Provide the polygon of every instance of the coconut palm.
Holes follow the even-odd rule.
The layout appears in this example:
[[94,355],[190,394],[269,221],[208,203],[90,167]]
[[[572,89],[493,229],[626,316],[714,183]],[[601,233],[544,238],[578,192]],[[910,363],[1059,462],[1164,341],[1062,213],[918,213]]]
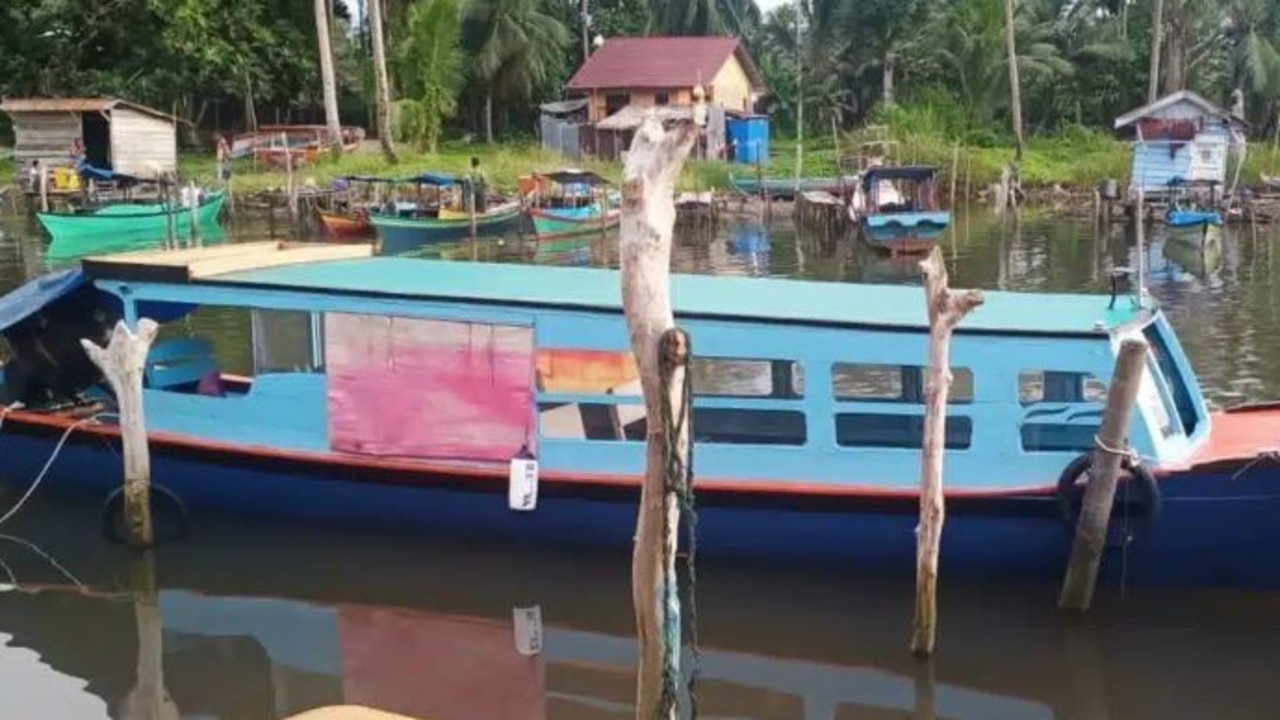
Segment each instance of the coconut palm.
[[564,63],[571,37],[566,27],[554,17],[544,12],[540,0],[467,0],[463,10],[464,30],[464,44],[472,51],[473,71],[484,92],[484,120],[486,141],[493,142],[493,101],[512,103],[530,100],[555,77]]

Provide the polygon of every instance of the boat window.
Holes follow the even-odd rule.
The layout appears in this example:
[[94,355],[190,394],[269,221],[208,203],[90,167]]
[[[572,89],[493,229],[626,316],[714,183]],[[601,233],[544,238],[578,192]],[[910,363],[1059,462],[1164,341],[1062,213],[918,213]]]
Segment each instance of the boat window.
[[[844,447],[905,448],[920,448],[923,443],[924,415],[912,415],[867,412],[863,413],[839,413],[835,416],[837,445]],[[972,419],[966,416],[949,415],[946,419],[945,444],[946,449],[968,449],[972,440]]]
[[1029,452],[1064,452],[1087,451],[1092,449],[1094,437],[1100,425],[1107,392],[1107,385],[1092,374],[1072,371],[1038,370],[1024,370],[1019,373],[1019,401],[1023,408],[1020,436],[1022,450]]
[[277,310],[252,310],[251,317],[255,374],[290,372],[323,372],[323,320],[321,315],[307,311]]
[[[924,404],[924,397],[926,368],[922,366],[855,363],[834,363],[832,373],[835,400],[844,401],[868,401]],[[972,371],[965,367],[952,368],[952,381],[948,400],[949,404],[966,404],[974,401],[974,377]]]
[[1032,370],[1025,370],[1019,373],[1019,400],[1021,404],[1026,405],[1044,402],[1105,402],[1107,393],[1107,385],[1092,374],[1075,372]]
[[[1197,405],[1164,337],[1154,323],[1144,328],[1143,333],[1155,358],[1158,369],[1172,395],[1173,405],[1184,433],[1189,437],[1197,429],[1200,419]],[[1157,368],[1150,368],[1154,374]]]
[[795,399],[803,397],[803,373],[800,364],[787,360],[771,360],[695,357],[692,363],[694,395],[725,397],[769,397],[783,399]]
[[[807,426],[803,411],[695,407],[693,418],[694,439],[696,443],[713,444],[801,446],[807,442]],[[646,406],[639,402],[624,402],[616,404],[540,402],[539,407],[540,430],[543,438],[616,441],[645,441],[647,434]]]
[[[639,373],[631,351],[607,351],[561,348],[544,348],[537,351],[537,377],[539,391],[546,393],[600,394],[634,397],[642,396]],[[693,391],[697,396],[716,397],[797,399],[803,397],[803,373],[800,364],[790,360],[695,357],[691,364]]]

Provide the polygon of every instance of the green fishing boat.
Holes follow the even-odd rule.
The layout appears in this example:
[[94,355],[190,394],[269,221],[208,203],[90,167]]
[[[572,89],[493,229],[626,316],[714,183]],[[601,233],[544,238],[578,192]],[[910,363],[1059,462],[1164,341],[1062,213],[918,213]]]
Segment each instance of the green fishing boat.
[[[116,203],[92,210],[67,213],[37,213],[39,220],[56,245],[72,245],[74,248],[60,248],[64,253],[70,250],[80,252],[97,249],[101,245],[119,246],[133,239],[143,243],[168,237],[169,223],[173,222],[175,239],[191,238],[192,211],[188,206],[163,203]],[[218,221],[225,199],[223,191],[215,191],[205,196],[195,211],[201,234],[209,234],[218,228]]]

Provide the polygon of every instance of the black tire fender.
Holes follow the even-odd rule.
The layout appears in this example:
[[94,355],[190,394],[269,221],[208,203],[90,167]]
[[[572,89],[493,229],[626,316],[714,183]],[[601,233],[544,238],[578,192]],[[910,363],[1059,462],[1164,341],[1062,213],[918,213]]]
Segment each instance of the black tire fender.
[[[177,494],[160,484],[152,483],[150,487],[150,501],[152,516],[154,539],[156,543],[179,541],[188,537],[190,532],[190,516],[187,508]],[[119,487],[112,491],[104,501],[100,515],[100,528],[103,535],[108,541],[117,544],[126,543],[124,521],[124,487]]]
[[[1130,516],[1129,527],[1132,535],[1137,536],[1159,523],[1163,510],[1162,494],[1156,479],[1148,468],[1130,456],[1122,459],[1121,470],[1130,476],[1127,481],[1123,479],[1117,487],[1116,496],[1112,509],[1113,523],[1117,512],[1117,507],[1122,505],[1137,506],[1139,513]],[[1074,534],[1077,528],[1085,487],[1079,480],[1091,470],[1095,453],[1087,452],[1076,457],[1064,469],[1059,477],[1056,488],[1056,497],[1059,507],[1061,521],[1070,533]]]

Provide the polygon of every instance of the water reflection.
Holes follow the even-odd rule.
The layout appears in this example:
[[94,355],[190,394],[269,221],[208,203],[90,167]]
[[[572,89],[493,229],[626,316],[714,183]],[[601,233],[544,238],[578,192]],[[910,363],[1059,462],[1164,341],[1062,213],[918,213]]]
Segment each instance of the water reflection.
[[[475,542],[453,545],[219,524],[202,525],[198,541],[157,551],[154,592],[144,562],[93,537],[96,508],[46,498],[14,528],[62,559],[83,589],[26,548],[6,544],[0,552],[21,588],[0,597],[0,668],[37,667],[32,687],[47,688],[67,711],[52,715],[17,713],[12,716],[85,720],[169,717],[266,720],[333,703],[358,703],[425,719],[626,717],[632,714],[635,644],[631,630],[628,557],[600,555],[569,557]],[[819,578],[779,572],[766,578],[728,565],[704,565],[699,572],[703,653],[698,691],[703,717],[836,719],[909,717],[987,720],[1073,718],[1264,717],[1278,698],[1271,670],[1280,633],[1280,595],[1209,593],[1102,595],[1090,624],[1076,625],[1056,613],[1055,588],[947,583],[941,597],[942,651],[932,663],[920,665],[906,651],[912,584],[874,577]]]

